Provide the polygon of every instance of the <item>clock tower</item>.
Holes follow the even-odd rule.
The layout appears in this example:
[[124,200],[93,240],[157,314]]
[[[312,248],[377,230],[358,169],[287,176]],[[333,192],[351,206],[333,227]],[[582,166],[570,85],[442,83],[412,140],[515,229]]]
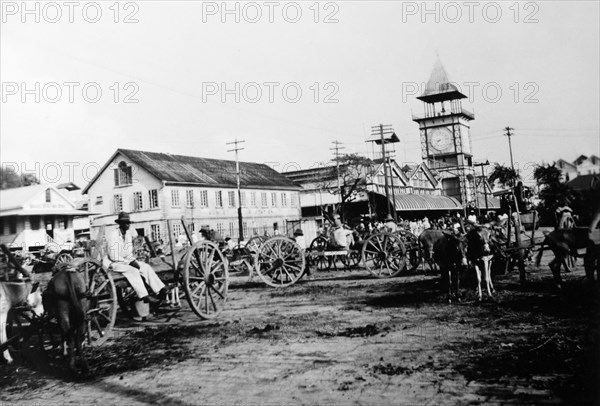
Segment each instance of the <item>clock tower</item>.
[[423,102],[425,114],[417,116],[413,115],[413,120],[419,124],[421,142],[422,158],[432,170],[438,172],[445,195],[457,198],[465,207],[475,199],[473,191],[473,166],[470,131],[470,121],[474,119],[474,114],[462,108],[461,100],[466,98],[450,80],[439,58],[434,67],[423,94],[416,98]]

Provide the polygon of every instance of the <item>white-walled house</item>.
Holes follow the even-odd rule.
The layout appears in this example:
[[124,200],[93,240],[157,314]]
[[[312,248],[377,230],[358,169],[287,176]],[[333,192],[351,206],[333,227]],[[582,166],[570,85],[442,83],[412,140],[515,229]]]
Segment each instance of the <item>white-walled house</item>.
[[56,188],[48,185],[34,185],[25,187],[7,189],[0,191],[0,243],[21,247],[26,250],[35,251],[54,241],[59,245],[75,241],[73,223],[74,217],[87,217],[89,212],[81,210],[77,210],[75,204]]
[[[147,236],[153,241],[168,241],[168,232],[175,236],[183,233],[181,218],[185,217],[186,224],[195,232],[199,232],[201,226],[208,226],[224,237],[238,238],[238,199],[235,161],[213,159],[122,149],[118,149],[83,190],[88,197],[90,211],[99,214],[92,219],[91,228],[93,239],[100,226],[114,226],[117,214],[122,211],[130,213],[133,224],[139,235]],[[285,234],[287,222],[300,220],[299,187],[285,177],[266,165],[256,163],[240,162],[241,203],[243,220],[243,232],[246,239],[252,235],[273,234],[276,229]],[[168,231],[167,220],[171,220],[172,230]]]

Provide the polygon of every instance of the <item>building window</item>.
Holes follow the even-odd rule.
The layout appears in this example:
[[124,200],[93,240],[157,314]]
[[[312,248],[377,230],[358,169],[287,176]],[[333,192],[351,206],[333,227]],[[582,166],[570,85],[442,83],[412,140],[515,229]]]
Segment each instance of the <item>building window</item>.
[[248,229],[247,222],[242,222],[242,228],[244,236],[248,237]]
[[63,216],[58,218],[58,227],[61,231],[62,230],[66,229],[66,218]]
[[252,207],[256,207],[257,206],[256,193],[257,192],[251,192],[250,195],[250,203]]
[[229,225],[229,237],[234,238],[236,235],[236,223],[232,222],[230,222]]
[[235,191],[229,191],[228,194],[228,199],[229,207],[235,207]]
[[132,184],[132,167],[127,165],[127,163],[122,160],[119,164],[117,169],[114,169],[114,178],[115,186],[123,186]]
[[139,211],[143,209],[143,201],[142,192],[134,192],[133,195],[133,205],[134,211]]
[[282,207],[287,207],[287,193],[283,192],[282,194],[281,192],[281,203]]
[[292,193],[291,196],[291,207],[296,208],[297,206],[297,195],[296,193]]
[[172,230],[174,238],[175,236],[174,240],[178,238],[181,233],[182,235],[182,229],[181,225],[182,224],[176,223],[172,225]]
[[30,218],[30,222],[31,230],[39,230],[40,228],[40,217],[38,216],[31,216]]
[[261,192],[261,206],[263,207],[267,207],[267,193],[265,192]]
[[114,203],[113,213],[117,214],[123,211],[123,202],[122,195],[120,194],[115,194],[113,198],[113,205]]
[[194,207],[194,200],[193,189],[192,191],[191,189],[186,191],[186,206],[189,207]]
[[158,242],[161,240],[160,231],[160,225],[158,224],[152,224],[151,227],[150,233],[150,237],[152,241]]
[[48,188],[45,192],[45,199],[46,203],[50,203],[51,201],[51,190],[49,189]]
[[200,193],[200,206],[203,207],[208,207],[208,194],[207,190],[201,190]]
[[215,191],[216,207],[223,207],[223,204],[222,191]]
[[272,207],[276,207],[277,205],[277,194],[274,192],[272,192],[271,195],[271,203]]
[[240,206],[242,207],[246,207],[246,192],[244,191],[243,190],[240,194]]
[[179,207],[180,205],[179,195],[179,191],[178,189],[175,189],[171,190],[171,196],[172,206],[175,207]]
[[149,208],[151,208],[151,209],[159,207],[158,196],[158,190],[156,189],[151,189],[153,190],[149,190]]
[[103,203],[103,196],[96,196],[96,200],[95,204],[98,205],[102,205]]
[[216,228],[217,226],[217,230],[216,230],[219,235],[223,236],[224,232],[224,224],[222,223],[217,223]]

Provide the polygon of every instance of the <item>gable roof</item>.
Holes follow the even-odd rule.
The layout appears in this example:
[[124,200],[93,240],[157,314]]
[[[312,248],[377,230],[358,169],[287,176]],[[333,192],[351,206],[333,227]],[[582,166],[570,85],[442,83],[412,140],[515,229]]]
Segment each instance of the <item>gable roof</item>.
[[557,166],[559,166],[559,168],[563,168],[567,166],[568,166],[574,169],[576,168],[576,165],[563,159],[558,159],[556,162]]
[[[76,210],[75,206],[72,202],[53,186],[43,185],[35,185],[1,190],[0,207],[0,216],[8,216],[15,215],[19,216],[30,215],[78,215],[80,216],[89,215],[89,212],[85,211]],[[45,207],[30,207],[29,203],[40,195],[45,193],[49,189],[61,198],[65,207],[56,207],[56,205],[48,205]]]
[[38,195],[45,192],[51,186],[38,184],[24,187],[20,187],[1,190],[0,207],[0,211],[3,211],[22,208],[26,203]]
[[[132,161],[136,165],[144,169],[159,180],[171,185],[185,185],[219,187],[236,187],[237,185],[235,161],[206,158],[124,149],[118,149],[84,189],[81,193],[85,194],[107,168],[117,155],[121,154]],[[240,170],[240,185],[245,188],[270,189],[298,189],[297,185],[281,174],[265,164],[246,162],[239,162]]]

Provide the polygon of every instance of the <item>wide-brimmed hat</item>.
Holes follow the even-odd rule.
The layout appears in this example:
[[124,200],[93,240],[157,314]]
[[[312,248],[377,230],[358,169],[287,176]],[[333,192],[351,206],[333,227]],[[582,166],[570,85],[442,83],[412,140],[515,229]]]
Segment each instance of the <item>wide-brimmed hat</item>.
[[129,214],[125,212],[120,212],[117,219],[114,221],[118,224],[131,224],[131,220]]
[[294,236],[302,236],[304,235],[302,230],[300,229],[296,229],[294,232]]

